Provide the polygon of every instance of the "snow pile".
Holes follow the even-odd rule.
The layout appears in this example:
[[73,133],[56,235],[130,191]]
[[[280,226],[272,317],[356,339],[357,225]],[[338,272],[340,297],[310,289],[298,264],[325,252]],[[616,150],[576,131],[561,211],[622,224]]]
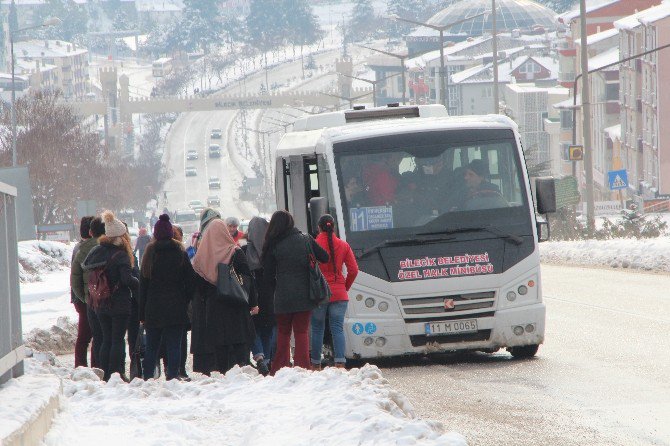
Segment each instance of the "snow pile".
[[566,264],[578,266],[597,266],[635,269],[658,272],[670,272],[670,237],[660,237],[652,239],[623,239],[601,240],[565,241],[547,242],[540,244],[541,262],[548,263]]
[[59,270],[70,265],[74,245],[69,245],[61,242],[45,241],[24,241],[18,243],[19,273],[21,282],[34,282],[42,280],[41,274],[45,272]]
[[[16,379],[12,379],[0,387],[0,444],[9,436],[22,428],[28,423],[36,418],[49,403],[60,394],[61,386],[61,380],[52,374],[45,374],[41,373],[35,374],[30,373]],[[27,359],[26,364],[30,371],[31,361]]]
[[161,444],[180,445],[205,444],[236,445],[407,445],[465,445],[465,439],[457,433],[444,433],[441,424],[418,419],[408,401],[389,386],[376,366],[367,366],[349,371],[330,369],[321,372],[309,372],[298,368],[281,370],[274,378],[259,376],[252,367],[235,368],[225,375],[201,376],[189,382],[151,380],[147,382],[137,379],[125,385],[116,374],[108,383],[101,382],[90,369],[78,368],[64,379],[64,393],[68,400],[67,410],[58,417],[45,440],[45,445],[105,445],[132,444],[136,446]]
[[73,352],[77,336],[78,325],[66,316],[62,316],[57,319],[56,324],[51,326],[49,329],[39,328],[32,329],[25,338],[25,345],[33,350],[41,352],[52,352],[56,354],[65,354]]

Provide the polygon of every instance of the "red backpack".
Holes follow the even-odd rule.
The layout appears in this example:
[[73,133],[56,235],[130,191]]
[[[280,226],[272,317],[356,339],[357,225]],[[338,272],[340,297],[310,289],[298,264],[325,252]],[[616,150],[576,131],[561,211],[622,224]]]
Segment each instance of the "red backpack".
[[105,266],[92,269],[89,273],[88,280],[89,302],[91,306],[95,311],[103,307],[107,307],[111,306],[111,295],[119,288],[117,283],[112,290],[106,271],[107,267],[120,252],[116,252],[110,259]]

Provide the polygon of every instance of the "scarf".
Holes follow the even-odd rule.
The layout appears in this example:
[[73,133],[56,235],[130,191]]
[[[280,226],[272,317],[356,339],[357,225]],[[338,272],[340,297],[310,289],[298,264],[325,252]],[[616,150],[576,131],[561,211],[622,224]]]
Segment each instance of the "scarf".
[[202,238],[202,234],[206,231],[205,230],[214,219],[221,219],[221,214],[217,211],[211,208],[206,208],[201,212],[200,225],[200,231],[201,235],[200,238]]
[[218,280],[218,264],[223,263],[228,265],[231,261],[236,249],[239,249],[229,233],[226,225],[222,219],[214,219],[208,224],[208,229],[204,234],[197,251],[193,259],[193,268],[201,277],[211,284],[216,285]]
[[253,217],[249,223],[249,226],[247,232],[247,249],[246,253],[249,266],[252,271],[262,268],[261,260],[260,260],[265,237],[269,223],[264,219],[260,217]]

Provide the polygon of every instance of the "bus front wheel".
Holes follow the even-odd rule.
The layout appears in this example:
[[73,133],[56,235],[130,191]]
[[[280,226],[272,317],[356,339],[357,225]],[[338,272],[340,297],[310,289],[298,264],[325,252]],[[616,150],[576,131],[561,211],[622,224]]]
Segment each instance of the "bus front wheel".
[[526,345],[524,346],[512,347],[507,349],[515,359],[525,359],[533,357],[536,355],[540,345]]

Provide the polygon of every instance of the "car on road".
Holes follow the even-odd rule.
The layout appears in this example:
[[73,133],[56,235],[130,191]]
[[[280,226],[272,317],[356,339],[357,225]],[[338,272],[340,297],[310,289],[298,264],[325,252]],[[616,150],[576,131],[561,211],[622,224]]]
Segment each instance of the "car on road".
[[221,156],[221,152],[220,147],[218,144],[211,144],[208,149],[210,158],[218,158]]
[[205,207],[202,202],[203,201],[197,200],[190,200],[188,206],[193,210],[199,214]]
[[216,128],[211,130],[211,139],[220,139],[222,138],[222,134],[221,129]]
[[180,226],[185,234],[190,234],[198,231],[199,227],[199,216],[194,209],[186,209],[184,210],[176,210],[175,215],[174,222]]
[[192,176],[197,176],[197,169],[193,166],[187,166],[185,169],[185,176],[189,177]]
[[197,160],[198,158],[198,152],[195,150],[189,150],[188,152],[187,150],[186,159],[189,160]]
[[207,201],[207,205],[210,206],[214,206],[219,207],[220,205],[220,200],[219,196],[215,195],[211,195],[213,196],[208,196]]
[[208,185],[209,183],[209,189],[220,189],[221,187],[221,182],[219,178],[217,177],[210,177],[209,180]]

